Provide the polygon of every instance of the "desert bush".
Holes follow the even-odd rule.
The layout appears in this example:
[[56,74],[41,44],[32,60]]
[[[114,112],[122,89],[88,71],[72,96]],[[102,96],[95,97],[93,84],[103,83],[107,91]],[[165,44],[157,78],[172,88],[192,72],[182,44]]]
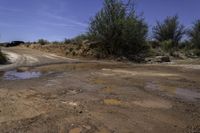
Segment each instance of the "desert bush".
[[185,40],[179,43],[179,49],[181,49],[188,50],[192,48],[191,46],[192,46],[190,42],[191,41]]
[[192,48],[194,49],[188,49],[184,51],[184,53],[187,57],[192,58],[196,58],[200,56],[200,49],[196,49]]
[[71,39],[67,39],[67,38],[64,40],[64,44],[69,44],[73,41]]
[[136,15],[134,7],[134,3],[131,0],[127,3],[125,3],[121,0],[104,0],[104,4],[102,9],[98,12],[94,18],[92,18],[90,23],[88,35],[89,35],[89,39],[93,41],[99,42],[98,48],[98,52],[99,51],[105,55],[123,56],[127,56],[134,55],[138,53],[139,53],[145,49],[146,42],[145,42],[148,30],[148,28],[146,24],[142,18]]
[[156,49],[154,48],[159,48],[160,47],[160,43],[156,41],[149,41],[146,43],[148,43],[150,47]]
[[174,49],[173,50],[173,45],[174,45],[172,40],[166,40],[162,42],[161,43],[161,48],[166,52],[173,53]]
[[60,45],[64,43],[62,42],[56,41],[52,41],[54,42],[51,42],[51,44]]
[[8,60],[5,55],[1,52],[1,49],[0,52],[0,64],[5,64]]
[[183,25],[181,25],[179,21],[178,16],[174,16],[172,17],[168,17],[163,21],[165,22],[157,22],[156,26],[153,27],[153,36],[156,41],[161,42],[167,41],[171,40],[173,44],[172,47],[173,48],[178,47],[178,45],[180,41],[185,33],[185,30]]
[[193,51],[194,55],[199,56],[200,56],[200,49],[196,49]]
[[86,34],[83,34],[79,35],[71,39],[71,43],[74,44],[82,44],[83,41],[88,39],[88,36]]
[[193,47],[200,49],[200,20],[197,20],[193,25],[193,26],[188,32],[188,36],[189,34],[190,41]]
[[44,45],[49,43],[47,40],[43,39],[39,39],[38,42],[40,45]]

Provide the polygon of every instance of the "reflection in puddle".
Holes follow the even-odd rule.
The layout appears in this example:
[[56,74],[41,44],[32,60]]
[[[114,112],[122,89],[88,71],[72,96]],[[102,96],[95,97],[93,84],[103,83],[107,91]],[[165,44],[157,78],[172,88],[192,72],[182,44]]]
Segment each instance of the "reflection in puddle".
[[123,75],[132,76],[150,76],[167,77],[171,76],[172,77],[177,76],[177,74],[170,73],[166,73],[151,71],[139,71],[133,70],[117,69],[104,69],[106,68],[102,69],[103,73],[102,73],[103,75],[107,74],[111,75],[109,74],[114,74],[114,75],[118,74],[122,75],[123,73]]
[[180,95],[179,96],[188,100],[192,100],[192,101],[196,99],[200,99],[200,93],[185,89],[179,88],[177,88],[176,91],[176,95]]
[[192,101],[199,100],[200,98],[200,93],[192,90],[186,89],[175,87],[162,85],[158,83],[153,82],[149,82],[146,84],[146,88],[154,91],[157,90],[163,92],[165,95],[178,97],[183,99],[186,100]]
[[39,72],[29,71],[23,71],[25,72],[21,71],[14,70],[12,71],[8,71],[4,73],[3,78],[6,80],[21,80],[19,79],[23,80],[28,79],[41,77],[39,76],[43,75]]

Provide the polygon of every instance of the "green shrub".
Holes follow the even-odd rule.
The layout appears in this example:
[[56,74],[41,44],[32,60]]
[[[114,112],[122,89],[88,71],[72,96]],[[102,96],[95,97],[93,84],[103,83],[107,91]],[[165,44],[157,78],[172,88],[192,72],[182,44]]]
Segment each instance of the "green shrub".
[[156,41],[148,41],[149,46],[154,49],[157,48],[161,47],[160,46],[160,43]]
[[88,39],[88,36],[86,34],[83,34],[79,35],[75,37],[72,39],[71,38],[71,43],[76,44],[82,44],[83,41]]
[[188,48],[188,50],[192,48],[191,45],[191,43],[187,40],[184,41],[179,44],[179,49],[183,49],[187,50]]
[[196,49],[193,51],[194,55],[199,56],[200,56],[200,49]]
[[0,51],[0,64],[5,64],[7,61],[8,60],[4,54]]
[[48,41],[43,39],[39,39],[38,42],[40,45],[44,45],[50,43]]
[[63,42],[55,41],[51,42],[51,44],[59,45],[64,43]]
[[65,39],[64,42],[64,44],[69,44],[73,41],[70,39]]
[[162,42],[161,41],[161,45],[162,49],[166,52],[169,52],[170,53],[174,51],[173,46],[174,45],[172,40],[167,40]]
[[157,22],[157,25],[153,27],[153,35],[154,39],[160,42],[162,42],[166,41],[171,40],[173,44],[173,47],[178,47],[178,45],[180,41],[185,33],[185,30],[183,25],[181,25],[178,19],[178,16],[174,16],[172,17],[168,17],[163,21],[165,22]]
[[185,55],[188,57],[193,58],[200,57],[200,49],[189,49],[188,51],[188,49],[184,51]]
[[189,38],[190,36],[190,41],[193,47],[200,49],[200,20],[197,20],[193,25],[192,30],[191,28],[188,32]]
[[125,56],[129,57],[129,56],[137,54],[145,50],[146,40],[148,29],[148,28],[144,20],[136,15],[134,7],[132,1],[125,3],[121,0],[104,0],[104,5],[102,9],[97,13],[95,17],[91,19],[88,35],[89,35],[89,39],[93,41],[99,42],[98,49],[103,55]]

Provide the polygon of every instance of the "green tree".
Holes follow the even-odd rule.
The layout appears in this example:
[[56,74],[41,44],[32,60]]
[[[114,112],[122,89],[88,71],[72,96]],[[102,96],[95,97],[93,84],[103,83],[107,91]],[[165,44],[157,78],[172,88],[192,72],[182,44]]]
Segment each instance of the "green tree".
[[91,19],[88,35],[91,40],[99,42],[99,47],[102,53],[106,55],[128,56],[136,54],[144,50],[144,48],[148,30],[148,28],[146,24],[143,19],[137,16],[135,12],[134,5],[133,1],[129,0],[129,2],[125,3],[121,0],[104,0],[104,5],[102,9],[97,13],[95,17]]
[[195,47],[199,49],[200,49],[200,20],[196,20],[198,21],[194,21],[196,22],[194,23],[192,28],[188,31],[188,36],[189,34],[190,41],[194,48]]
[[180,41],[185,33],[185,31],[184,26],[180,24],[178,16],[174,16],[172,17],[168,17],[163,21],[165,22],[157,22],[156,26],[153,27],[153,35],[154,39],[160,42],[167,41],[172,41],[174,47],[177,47]]

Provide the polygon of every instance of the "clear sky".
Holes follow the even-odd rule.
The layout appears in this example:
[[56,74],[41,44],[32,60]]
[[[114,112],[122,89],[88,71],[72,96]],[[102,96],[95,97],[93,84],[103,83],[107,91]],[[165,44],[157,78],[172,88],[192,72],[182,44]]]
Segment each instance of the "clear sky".
[[[0,0],[0,41],[8,41],[17,40],[32,41],[37,40],[40,38],[48,39],[49,41],[58,40],[64,40],[64,38],[70,38],[82,33],[84,33],[87,29],[90,18],[95,15],[96,12],[101,9],[103,0]],[[182,23],[186,26],[189,27],[195,19],[200,19],[200,0],[136,0],[136,9],[138,14],[142,14],[149,26],[151,27],[155,24],[156,20],[163,20],[167,16],[178,14]]]

